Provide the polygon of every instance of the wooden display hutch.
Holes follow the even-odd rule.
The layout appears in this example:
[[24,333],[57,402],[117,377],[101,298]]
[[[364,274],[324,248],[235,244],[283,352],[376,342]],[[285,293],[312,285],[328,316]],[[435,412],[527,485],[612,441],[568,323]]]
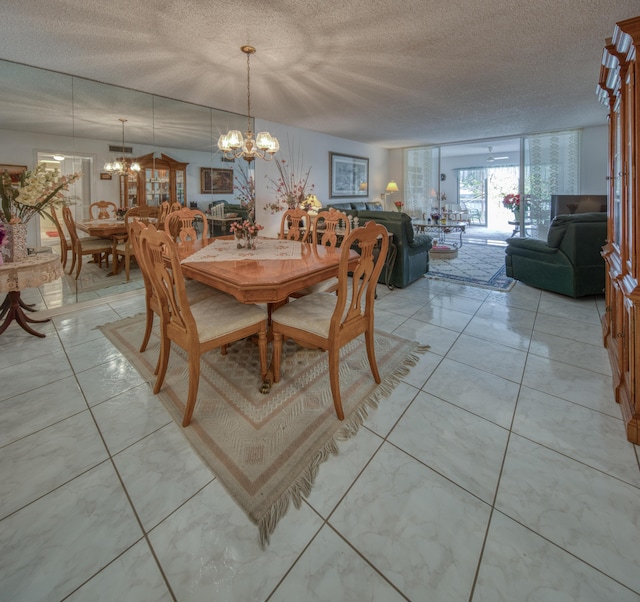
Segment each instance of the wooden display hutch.
[[149,154],[132,160],[140,164],[141,169],[139,173],[126,176],[120,176],[120,205],[124,210],[137,205],[159,206],[163,201],[167,201],[171,204],[178,202],[184,206],[186,198],[186,168],[188,164],[176,161],[165,154],[161,154],[160,158],[154,158],[154,153]]
[[639,247],[637,243],[640,233],[640,183],[638,179],[640,164],[640,66],[638,62],[638,48],[640,44],[640,16],[616,23],[612,38],[606,41],[600,74],[598,95],[609,111],[608,220],[607,242],[603,251],[607,269],[606,288],[606,312],[603,321],[604,343],[611,361],[615,399],[620,405],[628,440],[640,444],[640,397],[637,390],[640,379],[640,327]]

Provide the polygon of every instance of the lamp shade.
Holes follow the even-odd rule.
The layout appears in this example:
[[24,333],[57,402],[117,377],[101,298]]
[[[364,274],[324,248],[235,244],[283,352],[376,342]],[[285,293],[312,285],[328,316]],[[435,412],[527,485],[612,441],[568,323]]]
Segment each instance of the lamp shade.
[[399,189],[395,181],[391,181],[387,184],[386,191],[387,193],[398,192],[399,192]]

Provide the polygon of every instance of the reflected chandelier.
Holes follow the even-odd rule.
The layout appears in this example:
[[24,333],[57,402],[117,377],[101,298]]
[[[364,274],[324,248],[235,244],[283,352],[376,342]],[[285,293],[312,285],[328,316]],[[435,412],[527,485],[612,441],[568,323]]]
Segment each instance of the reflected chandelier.
[[104,171],[116,175],[127,175],[133,172],[139,172],[141,169],[139,164],[133,161],[128,163],[125,157],[125,134],[124,132],[125,124],[127,120],[123,118],[119,118],[119,120],[122,124],[122,156],[112,162],[108,162],[104,164]]
[[250,103],[250,56],[256,52],[255,48],[251,46],[242,46],[241,51],[247,55],[247,129],[244,139],[242,133],[238,130],[231,130],[225,135],[220,136],[218,142],[218,148],[227,159],[244,158],[247,162],[251,162],[257,157],[267,161],[272,159],[274,154],[279,151],[279,143],[277,138],[273,137],[267,132],[259,132],[254,140],[254,135],[251,128]]

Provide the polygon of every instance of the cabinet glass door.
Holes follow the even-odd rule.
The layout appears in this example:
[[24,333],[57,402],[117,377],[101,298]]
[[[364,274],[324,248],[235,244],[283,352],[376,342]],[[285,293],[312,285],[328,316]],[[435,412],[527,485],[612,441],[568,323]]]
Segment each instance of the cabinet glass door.
[[176,201],[182,205],[183,207],[186,206],[185,201],[186,203],[185,195],[186,197],[185,188],[185,172],[181,170],[176,170],[175,174],[176,184]]
[[158,169],[146,168],[145,173],[146,205],[150,206],[158,206],[164,201],[170,201],[169,176],[169,170],[165,169]]

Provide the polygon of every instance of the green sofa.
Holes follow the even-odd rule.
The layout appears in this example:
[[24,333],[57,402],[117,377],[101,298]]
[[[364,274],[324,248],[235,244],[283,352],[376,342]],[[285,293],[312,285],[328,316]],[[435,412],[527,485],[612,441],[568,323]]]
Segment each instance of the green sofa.
[[385,226],[389,232],[393,234],[393,242],[396,252],[392,270],[389,275],[384,268],[379,278],[379,282],[395,287],[403,288],[420,278],[429,270],[429,252],[432,246],[432,237],[422,234],[415,234],[410,216],[402,212],[378,210],[378,204],[370,204],[374,209],[353,209],[341,203],[333,203],[328,205],[358,218],[359,225],[363,225],[368,221],[374,221]]
[[577,298],[583,296],[603,293],[605,284],[605,264],[601,254],[607,234],[607,213],[585,213],[569,215],[557,215],[551,224],[546,241],[528,238],[507,238],[506,257],[506,275],[534,287]]

